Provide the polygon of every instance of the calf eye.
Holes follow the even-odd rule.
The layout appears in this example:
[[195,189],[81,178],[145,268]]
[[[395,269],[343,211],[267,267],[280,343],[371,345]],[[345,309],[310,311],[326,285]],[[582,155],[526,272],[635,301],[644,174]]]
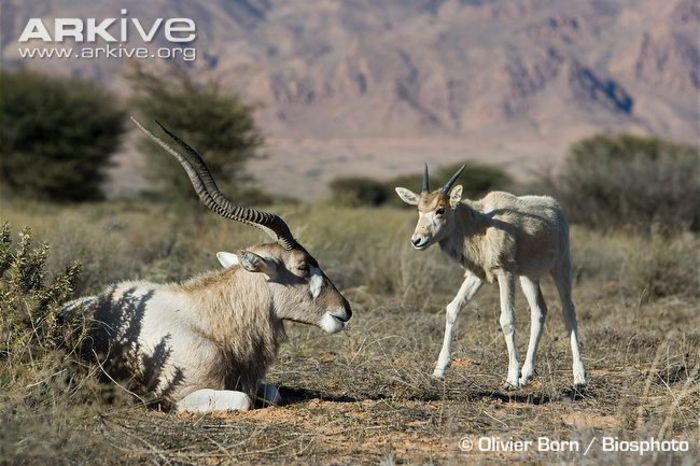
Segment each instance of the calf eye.
[[298,270],[304,274],[304,275],[308,275],[310,270],[308,265],[307,264],[303,264],[299,266],[298,265]]
[[436,210],[436,215],[438,215],[439,216],[444,214],[445,213],[445,209],[444,208],[440,208]]

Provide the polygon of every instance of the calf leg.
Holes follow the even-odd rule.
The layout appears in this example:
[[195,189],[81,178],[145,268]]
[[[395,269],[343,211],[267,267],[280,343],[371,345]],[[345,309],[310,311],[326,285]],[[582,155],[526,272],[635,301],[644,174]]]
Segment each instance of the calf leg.
[[433,373],[433,377],[440,379],[444,379],[445,369],[449,366],[451,359],[451,344],[455,325],[458,315],[465,303],[469,301],[476,293],[482,285],[482,280],[468,270],[465,274],[465,278],[457,294],[451,302],[446,306],[446,323],[443,343],[436,366]]
[[582,387],[586,385],[586,378],[584,365],[579,350],[579,339],[575,309],[571,294],[571,276],[570,267],[567,265],[563,270],[552,274],[560,297],[564,321],[567,329],[570,335],[570,340],[573,362],[572,366],[574,383],[574,387]]
[[252,402],[249,396],[243,392],[226,390],[201,389],[189,394],[175,404],[178,412],[193,412],[204,413],[218,411],[237,410],[246,411],[251,408]]
[[524,385],[528,383],[534,375],[536,360],[536,354],[539,342],[542,334],[547,312],[547,308],[538,281],[533,280],[525,276],[521,276],[520,279],[521,286],[529,305],[531,313],[531,319],[530,336],[526,358],[521,371],[521,376],[519,380],[519,385]]
[[515,274],[504,272],[498,275],[498,281],[500,290],[501,312],[499,321],[505,338],[509,361],[506,382],[503,389],[514,389],[519,387],[519,376],[520,370],[515,343],[515,316],[514,305],[515,283]]

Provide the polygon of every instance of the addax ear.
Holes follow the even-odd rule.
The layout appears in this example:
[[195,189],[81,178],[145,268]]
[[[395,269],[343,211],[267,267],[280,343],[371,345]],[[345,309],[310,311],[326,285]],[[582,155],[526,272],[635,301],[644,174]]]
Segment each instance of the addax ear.
[[238,255],[241,266],[247,271],[255,273],[263,273],[269,277],[274,275],[276,269],[273,262],[249,251],[241,251]]
[[462,199],[462,195],[463,187],[460,185],[456,185],[450,192],[450,196],[449,200],[451,208],[454,209],[461,200]]
[[419,196],[415,193],[405,188],[401,187],[396,187],[395,190],[398,195],[406,204],[413,205],[418,205],[419,201]]
[[216,253],[216,256],[221,265],[225,268],[230,268],[234,266],[239,265],[239,259],[237,255],[232,253],[226,252],[221,251]]

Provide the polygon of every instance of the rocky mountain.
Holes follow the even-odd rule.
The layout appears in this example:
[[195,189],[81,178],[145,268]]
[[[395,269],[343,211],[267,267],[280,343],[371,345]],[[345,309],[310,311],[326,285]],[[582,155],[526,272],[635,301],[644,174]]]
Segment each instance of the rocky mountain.
[[[118,7],[109,0],[78,1],[4,0],[0,17],[3,66],[27,66],[53,73],[72,73],[99,79],[121,92],[129,91],[120,73],[126,60],[23,59],[19,56],[17,39],[28,17],[120,17],[119,7],[148,24],[158,17],[190,17],[197,25],[197,60],[177,63],[203,79],[213,78],[261,105],[257,120],[268,137],[270,157],[253,165],[254,171],[272,190],[309,198],[323,191],[324,182],[339,174],[360,173],[387,176],[416,170],[423,159],[438,164],[471,157],[504,164],[517,174],[557,161],[570,142],[598,131],[630,131],[698,143],[700,64],[698,38],[700,7],[695,0],[388,0],[217,0],[197,2],[186,0],[122,0]],[[136,163],[127,149],[120,159],[126,171]],[[167,66],[175,61],[151,60],[153,66]]]

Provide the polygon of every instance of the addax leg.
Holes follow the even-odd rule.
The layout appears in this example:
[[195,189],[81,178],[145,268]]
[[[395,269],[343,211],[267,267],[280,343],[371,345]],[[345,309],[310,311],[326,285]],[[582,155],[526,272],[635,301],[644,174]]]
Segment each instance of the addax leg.
[[538,346],[543,330],[547,312],[547,308],[538,281],[533,280],[525,276],[521,276],[520,279],[521,286],[529,305],[531,313],[531,317],[530,338],[528,346],[526,358],[522,368],[520,380],[519,381],[520,385],[525,385],[531,380],[535,372],[536,354]]
[[248,395],[242,392],[227,390],[202,389],[189,394],[176,404],[177,412],[196,412],[203,413],[216,411],[237,410],[246,411],[250,409],[252,405],[252,401]]
[[465,278],[456,296],[446,307],[446,323],[443,343],[433,375],[433,377],[440,379],[444,379],[445,369],[449,366],[451,359],[451,344],[456,320],[462,308],[476,293],[482,285],[482,280],[472,273],[467,271],[465,274]]
[[580,354],[579,345],[579,339],[575,309],[571,294],[571,274],[568,267],[559,273],[554,273],[553,277],[558,290],[562,306],[562,311],[565,324],[570,336],[570,340],[573,362],[573,367],[572,365],[574,384],[575,387],[582,387],[586,385],[586,378],[584,365]]
[[501,310],[500,323],[505,338],[509,361],[507,378],[504,387],[506,389],[516,389],[519,385],[519,376],[520,370],[515,343],[515,317],[514,304],[515,282],[515,275],[505,272],[498,275],[498,280],[500,291]]

